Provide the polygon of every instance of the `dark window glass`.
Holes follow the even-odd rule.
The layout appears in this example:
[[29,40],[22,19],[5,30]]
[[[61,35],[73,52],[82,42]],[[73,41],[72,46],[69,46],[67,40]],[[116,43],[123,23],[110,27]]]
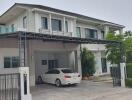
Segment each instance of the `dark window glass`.
[[20,61],[19,62],[19,57],[5,57],[4,60],[4,68],[15,68],[19,67]]
[[107,72],[107,62],[106,58],[101,58],[102,68],[102,72],[105,73]]
[[12,57],[12,68],[16,68],[19,67],[19,57]]
[[11,31],[14,32],[14,24],[12,24],[11,27]]
[[11,68],[11,58],[9,57],[5,57],[4,60],[4,68]]
[[101,38],[104,39],[105,37],[105,32],[103,31],[101,31]]
[[48,69],[50,70],[58,67],[58,60],[48,60]]
[[27,28],[27,17],[25,17],[27,16],[23,17],[23,28]]
[[42,60],[42,65],[47,65],[47,60]]
[[56,19],[52,19],[52,30],[55,31],[62,31],[62,25],[61,20]]
[[43,30],[44,29],[48,29],[48,19],[45,17],[41,17],[41,22]]
[[81,37],[81,28],[80,27],[76,27],[76,31],[77,37]]
[[65,21],[65,24],[66,32],[68,32],[68,21]]
[[61,72],[58,70],[53,70],[53,74],[59,74]]
[[73,73],[73,71],[69,69],[62,69],[61,71],[64,73]]
[[85,37],[88,38],[98,38],[97,34],[97,30],[85,28]]

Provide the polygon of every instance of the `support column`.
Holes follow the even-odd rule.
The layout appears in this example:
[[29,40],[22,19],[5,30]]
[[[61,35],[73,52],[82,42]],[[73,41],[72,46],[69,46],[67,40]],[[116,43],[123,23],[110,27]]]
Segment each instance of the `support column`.
[[29,67],[20,67],[19,69],[20,77],[20,81],[21,85],[20,83],[21,91],[21,100],[32,100],[32,96],[30,92],[29,78]]
[[73,30],[72,36],[75,37],[77,37],[76,30],[76,19],[74,19]]
[[125,78],[126,74],[126,63],[122,63],[124,62],[120,63],[121,76],[121,87],[125,87],[125,80],[126,76]]
[[105,34],[105,38],[109,32],[109,26],[105,26],[104,28]]
[[123,35],[123,29],[122,27],[119,31],[119,34],[122,35]]
[[82,73],[81,60],[81,56],[80,58],[81,53],[80,50],[76,50],[75,53],[75,66],[77,67],[78,71],[78,72],[82,77]]
[[63,22],[64,26],[63,24],[63,29],[64,35],[66,33],[65,22],[65,20],[66,22],[65,17],[63,17]]
[[49,28],[50,34],[54,34],[52,32],[52,21],[51,14],[49,14]]
[[126,75],[126,67],[125,54],[124,48],[122,42],[120,45],[121,59],[120,67],[121,73],[121,87],[125,87],[125,83]]

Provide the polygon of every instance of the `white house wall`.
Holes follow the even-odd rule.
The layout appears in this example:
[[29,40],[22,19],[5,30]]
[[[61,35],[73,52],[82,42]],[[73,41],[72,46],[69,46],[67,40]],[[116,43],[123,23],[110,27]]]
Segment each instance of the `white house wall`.
[[27,14],[28,16],[27,11],[24,12],[20,15],[18,17],[14,18],[15,19],[11,21],[6,24],[7,27],[10,28],[11,31],[11,25],[14,24],[15,30],[16,31],[17,31],[21,30],[22,32],[23,26],[23,17],[27,16]]

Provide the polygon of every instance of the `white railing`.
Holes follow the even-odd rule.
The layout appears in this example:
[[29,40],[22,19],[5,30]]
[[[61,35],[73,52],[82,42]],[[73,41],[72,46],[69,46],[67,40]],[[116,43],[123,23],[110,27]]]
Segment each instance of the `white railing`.
[[68,32],[58,31],[51,31],[51,33],[49,29],[45,29],[41,28],[39,30],[40,33],[47,34],[56,35],[63,36],[67,36],[72,37],[73,32],[72,34],[72,32]]

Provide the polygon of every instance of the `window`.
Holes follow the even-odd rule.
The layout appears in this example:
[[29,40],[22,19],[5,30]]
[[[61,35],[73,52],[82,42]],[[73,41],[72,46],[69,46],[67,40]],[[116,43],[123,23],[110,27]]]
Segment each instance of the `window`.
[[41,17],[41,24],[43,29],[48,29],[48,19],[45,17]]
[[81,37],[81,28],[80,27],[76,27],[76,31],[77,37]]
[[42,65],[47,65],[47,60],[42,60]]
[[14,32],[14,24],[12,24],[11,27],[11,31]]
[[105,37],[105,32],[103,31],[101,31],[101,39],[104,39]]
[[53,69],[55,70],[50,70],[47,72],[45,73],[48,74],[60,74],[60,71],[58,70]]
[[106,58],[101,58],[102,68],[102,72],[105,73],[107,72],[107,62]]
[[20,64],[19,60],[19,57],[4,57],[4,68],[15,68],[19,67],[19,62]]
[[97,30],[85,28],[85,37],[88,38],[98,38],[97,34]]
[[67,33],[68,31],[68,21],[65,21],[65,29]]
[[49,70],[55,68],[59,67],[58,66],[58,60],[48,60],[48,68]]
[[27,17],[25,17],[27,16],[23,17],[23,28],[27,28]]
[[61,20],[56,19],[52,19],[52,30],[55,31],[62,31],[62,25]]
[[69,73],[73,73],[73,71],[69,69],[63,69],[61,70],[64,74]]

